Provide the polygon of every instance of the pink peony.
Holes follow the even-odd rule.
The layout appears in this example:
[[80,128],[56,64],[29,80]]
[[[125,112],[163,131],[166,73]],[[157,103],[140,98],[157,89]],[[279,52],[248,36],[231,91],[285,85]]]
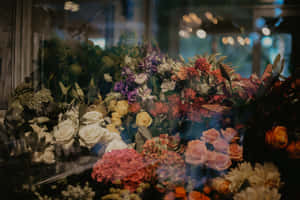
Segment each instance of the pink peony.
[[205,142],[212,143],[220,137],[220,134],[216,129],[212,128],[213,129],[209,129],[205,131],[203,131],[201,139],[205,141]]
[[206,155],[208,155],[208,158],[206,164],[208,167],[214,169],[218,171],[222,171],[228,169],[230,167],[232,163],[229,156],[225,154],[216,152],[210,152]]
[[126,189],[133,191],[137,188],[140,183],[148,180],[149,174],[148,176],[146,163],[143,161],[143,157],[134,150],[132,149],[123,149],[121,150],[114,150],[110,152],[105,153],[102,158],[94,165],[92,175],[91,173],[92,178],[99,182],[103,182],[108,183],[106,182],[116,183],[120,181]]
[[189,142],[185,153],[185,159],[187,163],[194,165],[199,165],[205,163],[207,155],[207,150],[206,146],[204,142],[200,140],[193,140]]
[[228,151],[229,154],[231,159],[234,160],[239,161],[243,160],[243,147],[235,143],[231,144],[230,145]]
[[229,142],[231,142],[233,138],[234,139],[238,134],[238,133],[235,129],[231,128],[226,128],[225,130],[221,129],[221,132],[224,138]]
[[219,152],[227,153],[229,148],[229,145],[227,141],[223,139],[220,138],[218,139],[214,141],[213,141],[212,145],[213,145],[215,150]]

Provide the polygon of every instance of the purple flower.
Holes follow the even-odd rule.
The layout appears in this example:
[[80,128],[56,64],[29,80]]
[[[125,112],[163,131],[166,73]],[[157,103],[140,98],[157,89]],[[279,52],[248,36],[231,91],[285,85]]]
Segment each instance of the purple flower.
[[137,89],[133,89],[135,90],[128,92],[128,99],[129,103],[132,103],[136,101],[137,95]]
[[124,82],[122,81],[118,81],[120,82],[116,82],[114,86],[114,90],[117,92],[121,92],[125,87]]

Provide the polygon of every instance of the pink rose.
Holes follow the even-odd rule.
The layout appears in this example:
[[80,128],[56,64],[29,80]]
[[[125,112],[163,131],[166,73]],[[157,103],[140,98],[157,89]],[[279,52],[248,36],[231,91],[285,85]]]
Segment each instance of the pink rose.
[[194,165],[199,165],[205,163],[207,155],[207,150],[206,146],[204,142],[199,140],[193,140],[189,142],[185,153],[185,159],[187,163]]
[[205,142],[212,143],[217,139],[220,137],[220,133],[215,129],[214,128],[210,129],[206,130],[208,131],[203,131],[201,139],[205,141]]
[[206,165],[209,167],[214,169],[218,171],[222,171],[228,169],[231,165],[232,163],[229,156],[225,154],[221,153],[213,152],[211,152],[207,155],[212,156],[208,158],[208,162],[206,162]]
[[219,138],[220,139],[215,140],[212,144],[214,147],[216,151],[226,153],[228,152],[229,145],[227,141],[223,139]]
[[237,136],[238,134],[238,133],[235,129],[231,128],[226,128],[225,130],[221,129],[221,132],[224,138],[229,142],[231,142],[233,138]]
[[235,143],[231,144],[230,143],[229,149],[229,153],[230,157],[232,160],[241,161],[243,158],[243,147]]

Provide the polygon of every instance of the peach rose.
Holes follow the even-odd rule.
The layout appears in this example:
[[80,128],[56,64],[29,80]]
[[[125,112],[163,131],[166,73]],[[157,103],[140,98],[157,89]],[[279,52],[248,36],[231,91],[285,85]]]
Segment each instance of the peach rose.
[[201,139],[205,141],[206,142],[211,143],[213,142],[220,137],[220,134],[216,129],[212,128],[213,129],[209,129],[205,131],[203,131]]
[[206,164],[208,167],[214,169],[218,171],[222,171],[228,169],[230,167],[232,163],[229,156],[225,154],[221,153],[214,152],[210,152],[209,154],[208,152],[208,158]]
[[189,142],[185,153],[185,158],[186,162],[193,165],[197,165],[204,164],[206,160],[207,154],[207,150],[206,146],[204,142],[199,140],[193,140]]
[[271,130],[266,132],[265,139],[266,143],[277,149],[282,149],[286,148],[288,144],[288,140],[287,129],[285,127],[281,126],[276,126]]
[[224,138],[229,142],[233,141],[231,140],[234,139],[237,135],[238,137],[238,133],[235,129],[231,128],[226,128],[225,130],[221,129],[221,132]]
[[234,160],[239,161],[243,160],[243,147],[235,143],[231,144],[230,144],[229,148],[229,152],[228,152],[230,156],[231,159]]
[[215,150],[219,152],[227,153],[229,148],[229,145],[227,141],[223,139],[219,138],[218,139],[212,142],[212,146],[213,145]]
[[188,74],[187,73],[187,69],[186,71],[185,67],[181,67],[177,73],[177,77],[181,80],[186,80]]
[[152,123],[152,119],[148,113],[146,112],[141,112],[137,114],[136,119],[136,125],[140,127],[149,127]]

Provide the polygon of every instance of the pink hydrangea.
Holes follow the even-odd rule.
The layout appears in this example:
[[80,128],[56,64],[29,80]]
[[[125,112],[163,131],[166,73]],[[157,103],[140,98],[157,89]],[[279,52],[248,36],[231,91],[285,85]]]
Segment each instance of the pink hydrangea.
[[108,183],[106,182],[116,183],[120,181],[123,186],[127,189],[133,191],[137,188],[140,183],[148,180],[149,176],[146,163],[144,161],[142,156],[133,149],[124,149],[120,150],[114,150],[110,152],[105,153],[103,157],[94,165],[92,175],[91,173],[92,178],[99,182],[103,182]]

